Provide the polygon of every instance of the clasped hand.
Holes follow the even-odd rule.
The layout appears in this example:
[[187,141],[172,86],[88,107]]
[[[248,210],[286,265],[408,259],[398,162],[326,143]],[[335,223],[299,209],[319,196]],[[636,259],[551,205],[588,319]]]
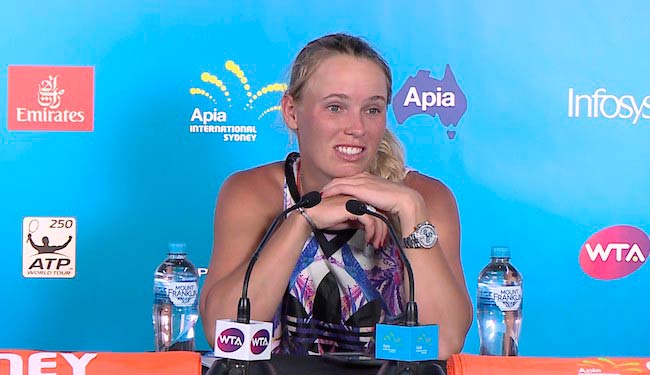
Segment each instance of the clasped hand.
[[393,182],[365,172],[350,177],[336,178],[323,187],[321,204],[306,210],[318,229],[340,230],[350,228],[356,228],[365,230],[365,241],[377,248],[384,246],[388,230],[386,226],[381,220],[369,215],[357,216],[347,211],[345,205],[348,200],[355,199],[370,204],[383,213],[394,215],[402,221],[407,216],[414,216],[420,207],[416,207],[424,200],[419,193],[402,183]]

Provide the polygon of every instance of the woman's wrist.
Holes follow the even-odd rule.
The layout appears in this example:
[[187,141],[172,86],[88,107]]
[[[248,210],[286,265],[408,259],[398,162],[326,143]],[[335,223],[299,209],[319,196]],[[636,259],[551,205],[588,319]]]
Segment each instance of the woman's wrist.
[[288,216],[286,220],[288,225],[293,228],[299,231],[305,235],[307,235],[312,232],[313,229],[310,223],[306,219],[299,211],[300,210],[295,210]]
[[402,202],[398,215],[400,223],[400,226],[403,236],[407,236],[413,232],[416,225],[423,222],[427,219],[426,208],[426,204],[424,199],[420,193],[414,190],[410,194],[403,199],[399,200]]
[[316,230],[317,228],[316,224],[314,222],[304,208],[300,207],[299,206],[298,210],[307,223],[308,223],[312,230]]

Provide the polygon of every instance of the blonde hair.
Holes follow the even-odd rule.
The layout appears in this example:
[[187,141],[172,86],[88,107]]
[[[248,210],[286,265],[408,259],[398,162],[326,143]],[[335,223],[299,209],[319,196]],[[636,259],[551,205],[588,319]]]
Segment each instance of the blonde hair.
[[[342,54],[367,59],[377,64],[384,73],[387,83],[387,104],[389,104],[392,96],[392,75],[389,67],[385,60],[365,41],[361,38],[341,33],[337,33],[321,37],[308,43],[298,54],[292,65],[289,85],[285,95],[290,95],[296,101],[300,100],[305,85],[322,60],[336,54]],[[406,174],[403,147],[391,131],[386,129],[380,144],[377,156],[370,168],[370,173],[392,181],[402,181]]]

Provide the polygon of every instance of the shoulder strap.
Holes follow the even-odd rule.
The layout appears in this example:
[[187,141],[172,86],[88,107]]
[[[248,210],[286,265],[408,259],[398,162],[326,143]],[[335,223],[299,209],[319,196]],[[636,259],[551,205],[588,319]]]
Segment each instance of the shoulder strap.
[[292,198],[296,202],[300,201],[301,197],[299,190],[296,184],[296,177],[294,173],[294,166],[295,162],[299,159],[300,155],[298,152],[291,152],[286,158],[284,167],[285,171],[285,180]]

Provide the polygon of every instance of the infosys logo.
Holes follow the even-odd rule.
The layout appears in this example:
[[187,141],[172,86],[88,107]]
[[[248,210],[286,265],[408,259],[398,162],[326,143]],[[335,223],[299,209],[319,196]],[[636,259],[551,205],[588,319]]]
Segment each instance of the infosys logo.
[[626,225],[619,225],[606,228],[592,235],[582,246],[579,256],[579,263],[584,272],[594,278],[602,280],[613,280],[627,276],[639,269],[646,261],[650,253],[650,239],[641,229]]
[[243,346],[244,336],[243,332],[236,328],[230,328],[221,332],[217,338],[217,345],[221,351],[228,353],[233,352],[239,349]]
[[650,95],[640,99],[628,94],[618,95],[609,94],[605,88],[598,88],[592,93],[577,93],[573,88],[569,88],[568,93],[568,118],[578,118],[585,117],[589,118],[620,119],[627,119],[631,120],[632,124],[636,125],[640,119],[650,119]]
[[13,131],[93,131],[94,85],[94,67],[48,66],[8,66],[8,130]]
[[268,330],[262,329],[253,335],[251,341],[251,352],[256,355],[260,354],[265,351],[269,344],[270,340],[270,334]]

